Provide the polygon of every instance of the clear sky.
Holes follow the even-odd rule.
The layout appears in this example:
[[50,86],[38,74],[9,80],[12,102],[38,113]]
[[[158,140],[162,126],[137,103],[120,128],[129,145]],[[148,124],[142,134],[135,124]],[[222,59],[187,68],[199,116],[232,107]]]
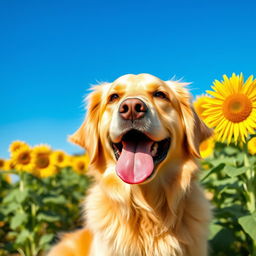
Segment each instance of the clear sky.
[[89,86],[100,81],[112,81],[122,75],[129,73],[150,73],[166,80],[174,76],[193,83],[191,87],[193,95],[198,95],[209,89],[214,79],[221,79],[223,74],[242,73],[247,77],[256,72],[256,1],[201,1],[195,0],[159,1],[118,1],[36,0],[30,1],[0,0],[0,153],[0,157],[8,157],[7,147],[14,140],[24,140],[31,144],[47,143],[56,149],[64,149],[70,153],[79,152],[79,148],[71,145],[66,140],[67,135],[72,133],[81,123],[85,113],[82,102]]

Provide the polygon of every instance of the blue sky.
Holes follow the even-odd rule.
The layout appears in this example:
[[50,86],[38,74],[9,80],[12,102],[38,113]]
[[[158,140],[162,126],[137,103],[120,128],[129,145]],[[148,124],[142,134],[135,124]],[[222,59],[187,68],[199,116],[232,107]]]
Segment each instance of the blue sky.
[[161,1],[64,1],[42,1],[38,0],[30,1],[0,0],[0,115],[0,157],[8,157],[8,146],[12,140],[24,140],[31,144],[47,143],[56,149],[64,149],[70,153],[79,152],[79,148],[71,145],[66,140],[67,135],[75,131],[82,121],[85,113],[82,102],[89,86],[100,81],[112,81],[123,74],[132,73],[150,73],[166,80],[174,76],[193,83],[191,87],[194,95],[200,94],[210,87],[214,79],[221,79],[223,74],[231,75],[232,72],[242,73],[247,77],[251,74],[255,75],[256,45],[256,21],[255,17],[256,5],[255,1]]

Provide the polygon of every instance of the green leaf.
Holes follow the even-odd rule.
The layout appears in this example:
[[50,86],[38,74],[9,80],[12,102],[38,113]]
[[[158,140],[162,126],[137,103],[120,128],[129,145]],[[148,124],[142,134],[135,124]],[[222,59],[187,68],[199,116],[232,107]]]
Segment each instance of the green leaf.
[[228,146],[224,148],[225,153],[228,155],[233,155],[237,153],[238,151],[238,149],[230,146]]
[[209,238],[210,240],[214,238],[216,235],[223,227],[217,224],[212,223],[210,226],[210,234]]
[[43,199],[43,203],[48,204],[48,203],[57,204],[65,204],[66,202],[66,200],[64,196],[62,195],[54,197],[52,196],[46,197]]
[[248,170],[248,167],[243,166],[243,167],[238,168],[231,166],[225,166],[224,171],[226,174],[232,178],[233,178],[240,175],[244,173]]
[[45,245],[46,245],[52,242],[52,241],[54,237],[54,235],[52,234],[45,234],[40,238],[39,245],[42,249]]
[[214,216],[218,219],[219,219],[223,218],[227,220],[227,219],[231,217],[232,219],[236,219],[240,217],[244,216],[245,212],[242,205],[234,204],[233,205],[226,207],[218,208],[214,209]]
[[26,222],[28,217],[26,213],[16,213],[16,214],[11,220],[10,225],[12,229],[15,229],[21,225],[25,222]]
[[221,186],[233,185],[236,181],[237,183],[237,179],[236,178],[232,178],[226,177],[228,178],[217,180],[217,179],[213,181],[212,182],[215,187],[217,187],[218,190],[219,188],[220,190]]
[[242,165],[244,162],[244,153],[241,152],[239,153],[235,156],[237,164]]
[[20,191],[19,189],[15,189],[11,191],[10,191],[8,195],[3,199],[3,202],[4,204],[14,201],[16,197],[20,192]]
[[205,173],[201,178],[201,182],[203,182],[210,174],[218,172],[222,170],[225,166],[225,165],[224,163],[220,163],[220,164],[214,167],[208,171],[204,172]]
[[9,215],[11,213],[16,212],[17,209],[20,208],[20,204],[18,204],[18,203],[14,201],[8,204],[4,205],[5,206],[0,208],[2,209],[0,209],[3,214],[5,215]]
[[28,195],[29,195],[28,190],[22,190],[24,191],[19,191],[19,193],[17,193],[15,197],[18,203],[21,203],[27,199]]
[[24,244],[24,243],[28,238],[30,234],[28,230],[24,229],[19,233],[19,235],[17,236],[16,243],[18,244],[22,244],[20,245]]
[[[216,234],[215,235],[210,241],[210,245],[212,249],[213,250],[212,255],[233,255],[230,247],[231,244],[236,241],[233,231],[227,228],[223,227],[222,228],[218,230],[218,229],[219,228],[215,227]],[[219,252],[222,252],[222,254],[219,254]]]
[[256,240],[256,212],[253,213],[253,214],[241,217],[238,220],[239,223],[247,234],[254,240]]
[[228,165],[233,165],[235,161],[234,157],[230,157],[226,156],[228,157],[218,157],[212,160],[211,159],[211,163],[215,166],[220,165],[218,164],[224,163]]
[[15,189],[11,191],[10,192],[5,198],[4,197],[3,203],[7,204],[8,203],[12,203],[10,202],[17,201],[19,203],[23,203],[21,202],[25,201],[29,194],[27,189],[26,189],[22,191],[19,190],[19,189]]
[[54,214],[49,212],[42,212],[38,214],[37,218],[39,221],[54,222],[59,221],[61,219],[60,216]]

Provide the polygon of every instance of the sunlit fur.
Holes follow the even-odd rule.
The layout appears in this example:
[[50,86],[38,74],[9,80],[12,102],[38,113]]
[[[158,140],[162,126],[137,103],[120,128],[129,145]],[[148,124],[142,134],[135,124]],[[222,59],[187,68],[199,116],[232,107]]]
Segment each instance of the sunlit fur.
[[[202,256],[207,255],[207,248],[208,226],[211,216],[208,203],[197,181],[198,166],[195,159],[200,157],[199,150],[199,143],[211,135],[211,130],[203,124],[191,106],[190,95],[184,84],[171,81],[164,82],[157,78],[148,74],[123,76],[112,83],[95,86],[88,97],[87,115],[85,121],[75,134],[71,136],[70,140],[86,149],[90,157],[90,172],[95,178],[95,183],[89,191],[84,204],[85,225],[83,230],[65,237],[51,250],[49,256],[145,256]],[[116,174],[115,170],[116,160],[110,143],[111,123],[121,101],[128,97],[139,97],[146,101],[152,111],[156,113],[162,131],[166,131],[171,139],[171,145],[166,159],[158,166],[154,176],[141,185],[130,185],[123,182]],[[164,91],[168,96],[169,100],[154,97],[153,93],[158,90]],[[113,93],[118,93],[120,97],[113,102],[109,102],[109,96]],[[153,136],[159,137],[163,135],[152,132]]]

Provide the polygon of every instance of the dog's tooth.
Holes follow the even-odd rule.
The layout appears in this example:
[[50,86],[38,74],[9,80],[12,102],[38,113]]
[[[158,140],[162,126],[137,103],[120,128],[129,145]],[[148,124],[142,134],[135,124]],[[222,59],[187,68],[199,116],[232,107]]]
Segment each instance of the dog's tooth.
[[156,156],[158,147],[158,143],[154,143],[152,147],[151,154],[153,157]]

